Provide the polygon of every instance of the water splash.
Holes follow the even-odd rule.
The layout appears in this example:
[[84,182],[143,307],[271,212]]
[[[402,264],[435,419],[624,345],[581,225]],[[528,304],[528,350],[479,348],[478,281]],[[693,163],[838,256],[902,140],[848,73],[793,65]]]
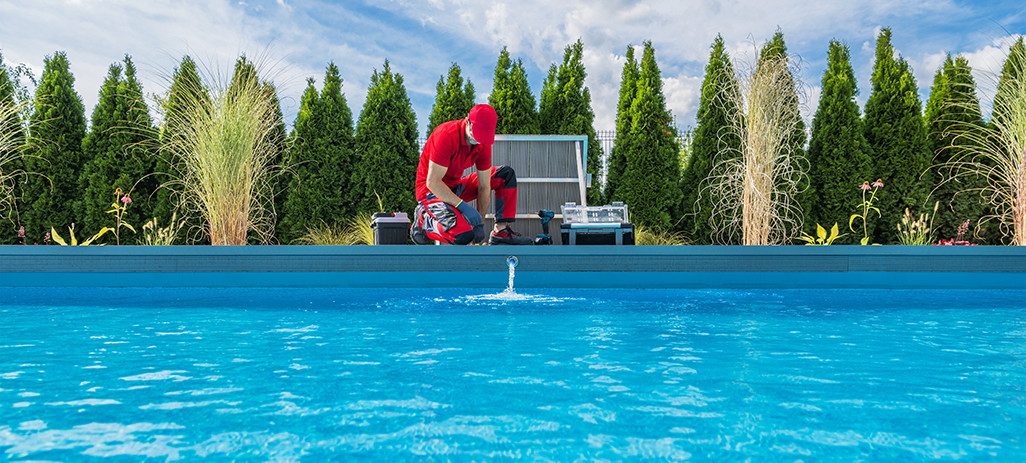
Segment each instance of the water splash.
[[515,293],[514,287],[515,269],[515,265],[511,263],[508,265],[509,270],[508,285],[505,291],[507,293]]
[[509,270],[508,285],[502,292],[494,294],[474,295],[463,298],[457,298],[456,301],[471,303],[475,303],[487,301],[511,302],[516,301],[547,303],[559,303],[574,300],[586,300],[583,298],[563,298],[538,295],[520,294],[516,292],[514,287],[515,269],[518,265],[519,261],[516,256],[512,255],[508,257],[506,262]]
[[515,293],[514,287],[515,267],[518,265],[519,261],[516,256],[510,255],[507,259],[507,263],[509,270],[508,285],[504,293]]

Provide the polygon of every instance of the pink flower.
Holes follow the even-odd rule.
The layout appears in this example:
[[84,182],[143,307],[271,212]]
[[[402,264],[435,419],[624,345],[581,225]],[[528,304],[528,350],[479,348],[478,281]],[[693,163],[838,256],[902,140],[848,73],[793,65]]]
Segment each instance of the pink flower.
[[877,181],[872,184],[872,187],[882,187],[885,185],[882,183],[882,179],[878,179]]
[[868,181],[866,182],[865,182],[859,187],[863,190],[870,190],[871,188],[871,187]]
[[121,202],[126,203],[132,203],[132,201],[128,195],[126,195],[121,198]]
[[21,226],[18,231],[18,237],[23,238],[25,237],[25,231],[24,226]]

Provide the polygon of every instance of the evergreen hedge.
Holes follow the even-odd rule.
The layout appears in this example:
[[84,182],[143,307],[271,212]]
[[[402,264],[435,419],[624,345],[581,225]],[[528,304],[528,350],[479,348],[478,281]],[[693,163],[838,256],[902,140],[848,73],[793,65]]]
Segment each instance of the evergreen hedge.
[[[74,77],[70,70],[70,64],[64,52],[57,52],[44,60],[44,69],[34,98],[34,110],[30,121],[29,134],[33,141],[25,161],[25,170],[30,173],[24,186],[22,218],[26,233],[26,241],[43,243],[45,235],[53,228],[66,237],[67,227],[78,221],[74,209],[74,203],[84,197],[78,181],[83,162],[82,141],[86,133],[86,125],[83,102],[74,89]],[[83,235],[83,228],[80,223],[75,226],[78,234]]]
[[379,196],[386,212],[403,212],[412,213],[415,203],[414,193],[416,172],[419,156],[417,140],[416,117],[407,94],[402,76],[393,72],[387,59],[382,72],[375,70],[372,76],[366,101],[360,115],[356,128],[355,144],[357,157],[352,183],[356,212],[379,212],[378,200]]
[[640,77],[641,71],[635,56],[633,45],[628,45],[625,55],[625,63],[623,68],[617,108],[616,125],[616,133],[613,147],[610,154],[604,193],[604,202],[624,201],[623,196],[620,191],[622,178],[627,168],[627,154],[631,149],[632,138],[631,131],[633,126],[632,119],[633,114],[631,108],[637,93],[637,82]]
[[[93,112],[91,127],[82,144],[84,163],[79,181],[83,195],[76,203],[76,214],[82,225],[79,229],[86,233],[94,233],[105,227],[114,227],[113,215],[107,212],[119,199],[115,193],[116,189],[129,194],[132,201],[127,207],[121,220],[135,228],[136,233],[122,228],[120,244],[135,244],[141,241],[142,224],[152,217],[153,202],[149,199],[158,186],[152,173],[154,168],[154,132],[141,85],[136,78],[136,70],[131,58],[126,55],[123,68],[119,63],[111,64],[106,78],[100,89],[98,102]],[[109,234],[101,238],[101,242],[115,243],[115,235]]]
[[740,140],[731,128],[730,121],[740,110],[731,99],[725,98],[726,89],[737,86],[735,72],[721,36],[717,35],[712,45],[710,55],[701,89],[700,105],[697,115],[697,125],[694,130],[688,161],[682,177],[683,195],[681,229],[690,236],[694,244],[713,244],[712,209],[717,200],[707,188],[710,174],[716,162],[740,153]]
[[655,52],[651,42],[646,40],[636,86],[636,92],[630,107],[630,133],[626,147],[622,147],[625,167],[616,190],[616,199],[622,199],[630,208],[632,221],[659,231],[666,231],[675,225],[672,215],[676,213],[681,199],[679,184],[680,177],[679,160],[680,148],[676,139],[677,135],[670,112],[666,109],[665,98],[662,92],[661,74],[655,59]]
[[[810,184],[801,201],[805,214],[805,231],[815,237],[817,223],[828,230],[836,223],[840,230],[846,228],[850,215],[855,213],[862,200],[858,187],[870,176],[871,162],[869,147],[864,135],[859,107],[855,100],[858,90],[854,72],[850,62],[850,52],[848,46],[832,39],[829,46],[827,67],[822,78],[822,90],[817,110],[812,122],[812,135],[807,155],[810,166],[809,177]],[[859,242],[848,237],[838,242]]]
[[891,28],[884,28],[877,39],[876,58],[872,80],[873,90],[865,107],[864,130],[874,158],[874,170],[868,181],[882,179],[884,186],[877,194],[877,205],[882,216],[870,220],[870,226],[876,229],[870,231],[870,242],[880,244],[893,244],[897,242],[897,225],[906,209],[918,210],[926,205],[928,195],[934,183],[928,171],[932,159],[926,144],[926,129],[915,79],[910,66],[906,60],[894,57],[894,49],[891,43]]
[[[805,150],[805,145],[807,138],[805,122],[800,117],[786,142],[787,146],[785,150],[790,153],[791,167],[792,172],[800,172],[797,191],[803,192],[809,189],[808,161]],[[795,65],[793,58],[787,52],[787,48],[782,31],[778,29],[773,36],[761,49],[757,66],[770,59],[778,58],[782,56],[786,57],[789,67]],[[797,91],[799,86],[795,81],[793,74],[789,70],[788,75],[791,83],[790,88],[794,89],[786,99],[793,111],[798,112],[798,106],[801,101],[798,97]],[[800,201],[800,197],[795,199]]]
[[[934,201],[939,201],[939,208],[933,222],[934,239],[952,239],[956,237],[958,228],[964,220],[969,219],[974,228],[984,215],[986,207],[981,191],[986,185],[986,177],[975,174],[952,177],[951,169],[946,165],[958,152],[954,145],[965,145],[966,141],[960,140],[956,143],[954,130],[964,130],[971,126],[983,127],[984,123],[975,92],[976,87],[968,60],[961,56],[953,60],[949,53],[945,61],[935,75],[932,90],[926,106],[925,119],[928,126],[927,141],[928,149],[933,155],[934,176],[937,182],[925,211],[912,211],[921,212],[931,211]],[[983,239],[988,233],[984,232]]]
[[343,80],[336,65],[332,61],[327,68],[322,91],[319,96],[311,78],[302,98],[300,110],[295,123],[293,134],[295,141],[293,148],[294,175],[288,189],[288,198],[284,207],[284,216],[281,229],[283,242],[290,242],[306,234],[309,229],[342,221],[355,214],[355,209],[352,203],[354,192],[351,186],[355,156],[354,147],[354,130],[351,112],[342,90]]
[[525,69],[521,60],[511,61],[507,48],[503,47],[496,66],[492,92],[489,97],[489,104],[495,109],[497,116],[496,134],[541,134],[538,111],[535,100],[528,83]]
[[992,113],[991,122],[992,126],[996,121],[1005,120],[1008,116],[1002,112],[1011,106],[1007,103],[1003,104],[999,103],[1012,98],[1010,86],[1015,82],[1023,82],[1026,76],[1022,75],[1024,68],[1015,65],[1016,60],[1012,59],[1013,56],[1017,56],[1021,59],[1026,59],[1026,44],[1024,44],[1024,37],[1020,36],[1016,42],[1010,48],[1009,55],[1003,66],[1001,75],[998,82],[997,92],[994,99],[998,103],[993,105],[995,109]]
[[[202,221],[196,213],[179,207],[184,205],[182,194],[183,186],[179,180],[180,176],[176,171],[177,163],[166,150],[161,149],[158,153],[154,170],[155,179],[160,185],[155,195],[156,201],[152,213],[159,227],[167,227],[175,213],[178,221],[186,221],[187,225],[181,228],[176,238],[184,240],[188,237],[200,238],[201,242],[209,243],[209,238],[202,233],[195,233],[202,229]],[[182,120],[182,113],[187,110],[184,102],[210,100],[207,91],[203,85],[195,63],[187,54],[173,73],[169,91],[162,103],[162,110],[164,114],[164,122],[160,130],[160,139],[162,144],[174,138],[182,129],[176,125]]]
[[468,80],[464,86],[460,67],[453,62],[448,72],[448,79],[442,76],[436,86],[436,97],[429,120],[425,137],[429,137],[434,128],[445,122],[466,118],[475,103],[475,94],[473,84]]
[[602,202],[602,189],[597,180],[602,161],[602,151],[596,137],[593,125],[594,120],[589,89],[583,85],[587,75],[583,62],[583,43],[580,39],[565,48],[562,65],[552,65],[544,82],[539,105],[539,115],[542,133],[564,135],[588,135],[588,147],[586,172],[592,175],[593,181],[587,191],[587,204],[595,205]]

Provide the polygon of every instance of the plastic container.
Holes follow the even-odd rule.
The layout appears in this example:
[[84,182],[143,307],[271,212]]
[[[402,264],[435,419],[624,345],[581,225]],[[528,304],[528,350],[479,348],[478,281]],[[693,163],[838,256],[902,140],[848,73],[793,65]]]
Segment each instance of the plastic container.
[[574,203],[567,203],[561,207],[562,219],[562,223],[567,224],[611,224],[628,223],[629,221],[627,206],[620,202],[615,202],[611,205],[599,206],[579,206]]
[[410,221],[406,213],[375,213],[372,217],[372,221],[371,226],[374,232],[374,245],[404,245],[408,244],[408,240],[410,227]]
[[564,223],[560,225],[561,241],[562,245],[635,245],[635,228],[633,224],[629,223],[589,224],[570,224]]

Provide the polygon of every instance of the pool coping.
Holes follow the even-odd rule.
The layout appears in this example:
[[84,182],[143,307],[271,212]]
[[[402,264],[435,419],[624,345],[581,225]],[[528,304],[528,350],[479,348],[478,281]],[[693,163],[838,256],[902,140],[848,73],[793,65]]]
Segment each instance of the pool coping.
[[508,279],[507,256],[516,255],[515,288],[567,287],[572,288],[721,288],[744,289],[836,288],[891,289],[1001,289],[1026,290],[1026,247],[1000,246],[521,246],[103,246],[77,247],[0,245],[0,287],[370,287],[391,288],[414,287],[505,287]]

